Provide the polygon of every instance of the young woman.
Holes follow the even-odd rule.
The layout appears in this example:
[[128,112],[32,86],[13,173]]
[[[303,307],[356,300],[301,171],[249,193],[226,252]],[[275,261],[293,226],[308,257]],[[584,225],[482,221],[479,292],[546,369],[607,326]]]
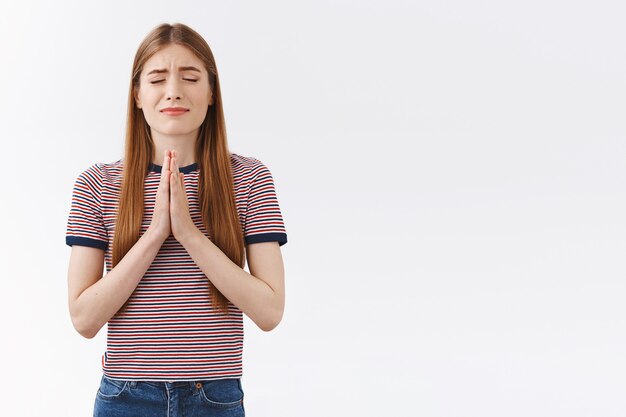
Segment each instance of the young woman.
[[[75,181],[65,243],[72,247],[68,273],[69,309],[74,328],[83,336],[92,339],[107,322],[107,348],[102,357],[103,374],[94,404],[94,416],[244,416],[242,384],[243,312],[264,331],[271,331],[281,320],[284,308],[284,270],[280,247],[288,241],[270,170],[260,160],[228,152],[218,73],[211,49],[199,34],[183,24],[162,24],[149,33],[136,52],[130,84],[125,152],[124,157],[114,162],[94,164],[80,174]],[[250,273],[244,270],[246,257]]]

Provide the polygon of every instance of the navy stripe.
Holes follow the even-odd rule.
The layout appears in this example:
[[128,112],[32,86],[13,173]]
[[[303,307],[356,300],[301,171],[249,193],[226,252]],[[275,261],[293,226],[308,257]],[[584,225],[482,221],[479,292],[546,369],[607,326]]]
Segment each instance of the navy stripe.
[[262,234],[257,234],[245,237],[245,242],[248,244],[259,243],[273,241],[278,241],[280,246],[284,245],[287,241],[287,235],[284,233],[260,233]]
[[74,236],[66,236],[66,245],[71,246],[76,245],[92,247],[101,249],[106,250],[108,243],[103,241],[98,240],[84,237]]

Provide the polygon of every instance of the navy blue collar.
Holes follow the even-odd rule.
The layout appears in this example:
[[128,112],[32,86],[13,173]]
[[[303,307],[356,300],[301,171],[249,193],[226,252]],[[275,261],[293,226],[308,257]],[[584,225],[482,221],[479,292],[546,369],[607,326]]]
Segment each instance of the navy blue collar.
[[[179,171],[186,174],[194,171],[198,170],[198,164],[199,163],[195,162],[191,164],[183,167],[179,167]],[[154,164],[155,163],[150,163],[149,166],[149,170],[153,172],[161,173],[162,169],[162,166]]]

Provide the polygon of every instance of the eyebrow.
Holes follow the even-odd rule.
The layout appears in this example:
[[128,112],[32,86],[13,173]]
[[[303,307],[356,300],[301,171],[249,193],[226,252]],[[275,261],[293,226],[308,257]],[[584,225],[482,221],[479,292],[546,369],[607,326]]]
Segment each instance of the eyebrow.
[[[195,71],[201,73],[201,71],[197,68],[193,66],[184,66],[177,69],[180,71]],[[148,76],[154,73],[166,73],[169,71],[166,69],[155,69],[151,71],[146,75]]]

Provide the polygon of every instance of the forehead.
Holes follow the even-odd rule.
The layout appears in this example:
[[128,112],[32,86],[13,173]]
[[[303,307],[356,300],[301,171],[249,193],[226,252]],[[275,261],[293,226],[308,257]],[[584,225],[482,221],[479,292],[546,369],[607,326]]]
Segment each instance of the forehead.
[[190,50],[182,45],[175,44],[171,44],[158,51],[145,62],[142,73],[146,74],[155,69],[165,69],[169,71],[173,71],[179,67],[188,66],[194,66],[201,70],[203,73],[206,72],[202,61]]

